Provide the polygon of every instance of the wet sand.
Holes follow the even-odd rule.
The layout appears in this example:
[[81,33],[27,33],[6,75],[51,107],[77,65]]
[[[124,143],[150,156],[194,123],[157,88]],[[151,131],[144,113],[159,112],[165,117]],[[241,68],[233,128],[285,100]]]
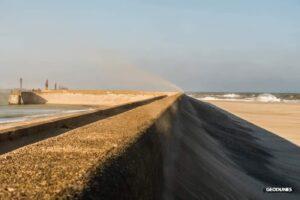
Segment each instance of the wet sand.
[[277,135],[288,140],[296,145],[300,146],[300,103],[273,103],[251,102],[213,101],[206,101],[236,115]]

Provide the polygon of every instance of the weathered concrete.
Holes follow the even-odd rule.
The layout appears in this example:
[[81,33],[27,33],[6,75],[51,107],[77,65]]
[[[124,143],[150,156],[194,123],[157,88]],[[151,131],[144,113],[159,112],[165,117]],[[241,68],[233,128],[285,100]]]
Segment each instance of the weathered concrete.
[[[82,127],[69,131],[62,135],[39,142],[35,144],[29,145],[6,154],[0,156],[0,181],[1,185],[0,192],[0,199],[19,199],[23,198],[32,199],[69,198],[81,198],[85,199],[92,198],[109,199],[113,198],[118,199],[160,199],[162,192],[162,165],[161,149],[158,135],[148,131],[155,121],[161,115],[178,99],[178,96],[171,96],[117,115],[110,118],[103,119]],[[90,193],[86,191],[93,191]]]
[[84,113],[77,114],[70,116],[64,117],[60,117],[42,122],[32,123],[28,125],[15,127],[3,130],[0,130],[0,154],[2,154],[25,145],[44,139],[49,137],[58,135],[70,130],[105,118],[111,116],[121,113],[139,106],[147,104],[156,100],[162,99],[167,96],[160,96],[136,102],[129,103],[116,106],[105,109],[98,109]]
[[130,91],[121,91],[99,90],[46,90],[44,91],[22,92],[22,99],[25,104],[53,104],[86,105],[94,105],[113,106],[142,100],[163,95],[169,94],[170,93],[154,92]]
[[8,100],[8,104],[13,105],[18,105],[22,104],[21,92],[19,91],[11,91],[11,95],[10,93]]

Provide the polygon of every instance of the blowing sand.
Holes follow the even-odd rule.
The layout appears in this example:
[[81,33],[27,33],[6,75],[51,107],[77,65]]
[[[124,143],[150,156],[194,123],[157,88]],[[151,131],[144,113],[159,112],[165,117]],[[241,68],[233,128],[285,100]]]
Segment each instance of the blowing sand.
[[221,101],[209,101],[209,103],[213,104],[246,120],[269,131],[274,133],[279,136],[288,140],[296,145],[300,146],[300,103],[272,103],[250,102],[243,102]]
[[[213,105],[183,95],[181,96],[170,96],[94,122],[87,125],[70,130],[56,137],[52,137],[23,147],[7,153],[0,156],[0,199],[139,199],[202,199],[247,200],[251,199],[264,200],[299,199],[300,189],[300,147],[264,129],[260,128]],[[265,187],[291,187],[294,191],[290,193],[269,193],[263,192]]]

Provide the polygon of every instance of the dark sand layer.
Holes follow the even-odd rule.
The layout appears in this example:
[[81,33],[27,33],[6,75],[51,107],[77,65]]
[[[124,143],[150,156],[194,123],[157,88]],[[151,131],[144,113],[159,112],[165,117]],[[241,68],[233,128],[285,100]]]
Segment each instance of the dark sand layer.
[[[44,199],[57,197],[87,199],[93,198],[112,199],[251,199],[299,199],[300,177],[300,152],[299,147],[280,137],[245,121],[212,105],[184,96],[180,97],[177,102],[178,96],[172,96],[111,117],[100,120],[90,124],[67,132],[57,137],[51,138],[16,150],[0,156],[0,198],[15,198]],[[293,188],[294,192],[290,194],[269,194],[262,191],[267,186],[288,186]]]

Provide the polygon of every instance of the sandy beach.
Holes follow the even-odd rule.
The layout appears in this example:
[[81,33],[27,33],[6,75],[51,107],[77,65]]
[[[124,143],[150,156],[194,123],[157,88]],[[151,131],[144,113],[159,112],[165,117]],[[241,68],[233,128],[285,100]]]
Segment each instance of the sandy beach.
[[282,137],[299,146],[300,144],[300,103],[267,103],[259,102],[225,101],[206,101],[236,115],[250,122]]
[[[81,199],[139,199],[273,199],[299,199],[300,178],[299,163],[299,147],[293,143],[230,114],[208,103],[183,95],[179,94],[173,96],[157,98],[126,105],[121,109],[111,109],[106,112],[100,111],[91,115],[75,117],[55,123],[45,123],[37,128],[24,128],[18,132],[23,137],[3,137],[2,145],[4,154],[0,155],[0,184],[0,199],[38,199],[42,198]],[[264,193],[264,188],[273,186],[288,187],[295,191],[291,193]],[[241,103],[244,112],[251,111],[256,115],[261,112],[262,117],[271,108],[267,107],[259,112],[251,109],[251,105],[258,110],[259,105]],[[280,117],[276,108],[271,110]],[[272,106],[286,106],[278,103]],[[299,107],[294,107],[290,109],[295,111]],[[238,108],[233,102],[232,107]]]

